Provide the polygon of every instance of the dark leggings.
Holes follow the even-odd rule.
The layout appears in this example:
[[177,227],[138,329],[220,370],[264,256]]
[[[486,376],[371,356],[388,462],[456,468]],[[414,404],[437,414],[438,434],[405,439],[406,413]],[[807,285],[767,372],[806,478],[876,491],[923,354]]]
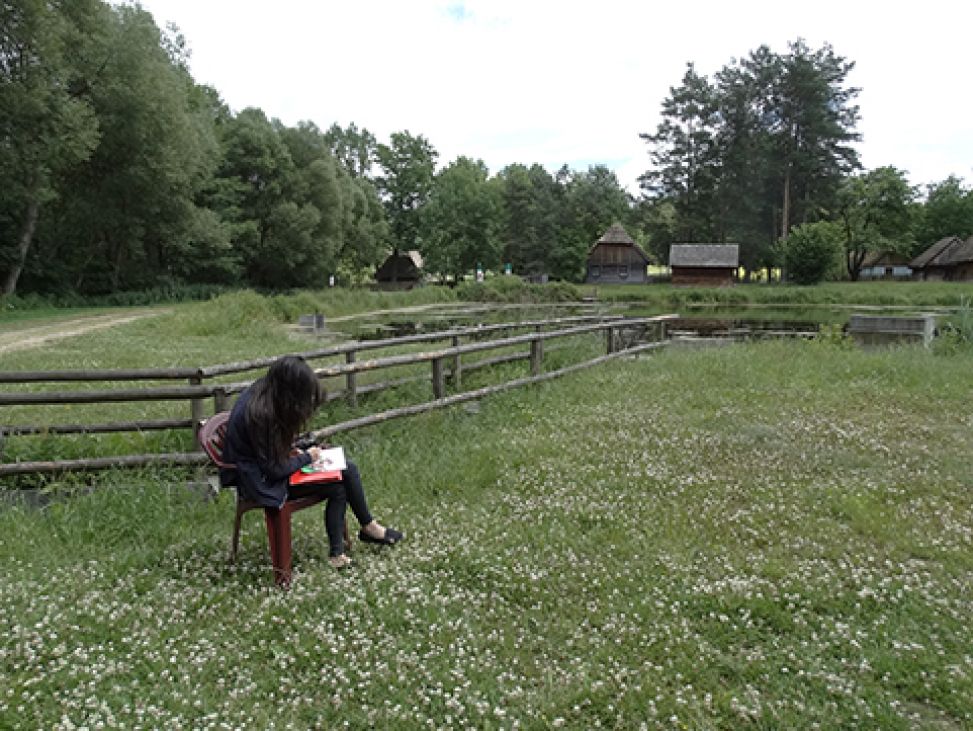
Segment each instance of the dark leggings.
[[336,556],[344,554],[344,530],[346,509],[349,504],[360,525],[365,526],[373,520],[369,510],[357,466],[349,460],[346,470],[342,470],[342,480],[338,482],[290,486],[288,493],[291,498],[325,494],[327,501],[325,516],[325,523],[329,541],[329,555]]

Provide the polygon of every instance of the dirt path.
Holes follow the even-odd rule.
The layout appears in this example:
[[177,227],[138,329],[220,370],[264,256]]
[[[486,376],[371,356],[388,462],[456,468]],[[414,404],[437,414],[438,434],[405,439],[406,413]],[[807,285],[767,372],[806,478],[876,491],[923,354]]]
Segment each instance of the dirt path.
[[171,311],[167,309],[124,314],[91,315],[13,329],[8,331],[0,331],[0,354],[36,347],[53,341],[131,322],[148,317],[154,317]]

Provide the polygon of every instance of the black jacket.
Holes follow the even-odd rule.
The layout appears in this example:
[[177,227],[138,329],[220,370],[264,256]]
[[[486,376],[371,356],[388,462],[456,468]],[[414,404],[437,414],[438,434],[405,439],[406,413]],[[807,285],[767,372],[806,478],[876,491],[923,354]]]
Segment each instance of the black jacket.
[[246,419],[246,409],[251,396],[251,389],[246,389],[238,398],[232,410],[227,426],[223,455],[225,461],[236,466],[235,483],[242,497],[256,502],[263,507],[281,507],[287,498],[289,475],[311,462],[311,456],[303,450],[281,463],[272,462],[261,456],[261,452],[255,444]]

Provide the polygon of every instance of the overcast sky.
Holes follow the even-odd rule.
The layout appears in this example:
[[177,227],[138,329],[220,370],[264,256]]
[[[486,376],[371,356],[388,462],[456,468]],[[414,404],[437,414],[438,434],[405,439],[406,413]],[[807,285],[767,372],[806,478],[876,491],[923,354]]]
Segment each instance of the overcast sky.
[[482,159],[494,174],[509,163],[540,163],[553,172],[563,164],[580,171],[593,164],[606,164],[634,194],[638,189],[636,179],[649,165],[647,148],[637,134],[656,130],[662,101],[692,60],[706,76],[763,44],[784,53],[788,42],[802,36],[813,49],[827,42],[856,65],[847,82],[861,88],[861,157],[866,169],[890,164],[907,171],[913,185],[938,181],[952,173],[973,181],[973,98],[970,77],[972,3],[955,0],[888,0],[879,4],[857,0],[782,3],[778,0],[652,2],[648,0],[590,0],[586,2],[521,0],[141,0],[161,28],[171,21],[180,27],[192,50],[191,67],[196,82],[212,85],[235,112],[252,105],[290,125],[309,119],[325,130],[335,122],[369,128],[381,141],[400,129],[424,135],[439,152],[442,165],[461,155]]

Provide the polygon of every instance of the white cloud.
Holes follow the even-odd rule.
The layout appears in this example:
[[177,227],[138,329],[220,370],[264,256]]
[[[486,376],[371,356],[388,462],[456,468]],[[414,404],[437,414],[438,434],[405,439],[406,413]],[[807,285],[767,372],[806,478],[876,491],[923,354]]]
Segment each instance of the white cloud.
[[306,118],[323,127],[354,122],[383,138],[401,128],[426,136],[439,151],[443,164],[460,155],[482,158],[494,173],[508,163],[542,163],[553,171],[563,163],[604,162],[635,192],[637,176],[649,165],[646,150],[637,133],[655,130],[661,102],[692,59],[701,73],[710,74],[763,43],[783,52],[787,42],[803,36],[813,48],[825,42],[857,64],[849,82],[862,88],[862,158],[867,167],[890,164],[908,170],[914,184],[939,180],[952,172],[973,178],[973,100],[965,90],[968,15],[963,4],[944,0],[874,4],[827,0],[811,5],[784,5],[775,1],[667,3],[614,0],[581,3],[532,0],[378,0],[350,3],[289,0],[142,0],[160,25],[172,20],[182,29],[193,51],[192,69],[197,81],[213,85],[235,111],[253,105],[291,125]]

